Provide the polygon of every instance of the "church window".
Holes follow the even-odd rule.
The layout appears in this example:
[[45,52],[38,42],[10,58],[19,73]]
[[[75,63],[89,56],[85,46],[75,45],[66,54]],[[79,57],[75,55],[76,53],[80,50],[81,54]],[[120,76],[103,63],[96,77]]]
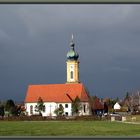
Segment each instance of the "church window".
[[30,114],[33,114],[33,106],[31,104],[30,109]]
[[68,112],[65,112],[65,115],[68,116]]
[[46,106],[44,104],[43,108],[43,112],[47,111],[46,110]]
[[73,71],[71,71],[71,79],[73,79]]
[[83,108],[84,106],[84,114],[86,111],[86,105],[84,104]]
[[59,108],[62,107],[62,104],[59,104]]
[[68,104],[65,104],[65,108],[68,108]]

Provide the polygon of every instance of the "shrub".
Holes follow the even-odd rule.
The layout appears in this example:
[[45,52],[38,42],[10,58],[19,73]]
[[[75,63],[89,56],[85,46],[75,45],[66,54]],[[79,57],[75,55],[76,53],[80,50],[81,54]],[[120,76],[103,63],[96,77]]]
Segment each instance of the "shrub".
[[110,118],[110,116],[100,117],[94,115],[93,117],[93,115],[87,116],[63,116],[51,117],[49,116],[45,117],[37,115],[34,115],[30,116],[15,116],[5,117],[2,119],[0,118],[1,121],[52,121],[50,120],[56,121],[54,120],[59,121],[59,120],[62,121],[60,120],[65,121],[69,121],[73,120],[73,121],[75,120],[76,121],[80,120],[79,121],[83,120],[86,121],[103,120],[109,120]]

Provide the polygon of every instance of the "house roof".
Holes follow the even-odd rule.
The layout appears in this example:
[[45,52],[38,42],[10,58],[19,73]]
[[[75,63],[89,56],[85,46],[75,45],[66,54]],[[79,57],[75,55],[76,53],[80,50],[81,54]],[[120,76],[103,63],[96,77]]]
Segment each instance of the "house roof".
[[117,101],[114,106],[114,109],[120,109],[121,107]]
[[93,108],[94,110],[99,109],[104,109],[104,105],[101,103],[99,98],[96,98],[93,104]]
[[25,103],[30,103],[37,102],[39,97],[41,97],[42,98],[44,102],[62,102],[60,103],[67,102],[72,102],[76,97],[77,96],[79,97],[81,101],[88,101],[89,98],[87,94],[83,84],[81,83],[75,83],[71,84],[56,84],[40,85],[29,85],[27,91],[25,99]]

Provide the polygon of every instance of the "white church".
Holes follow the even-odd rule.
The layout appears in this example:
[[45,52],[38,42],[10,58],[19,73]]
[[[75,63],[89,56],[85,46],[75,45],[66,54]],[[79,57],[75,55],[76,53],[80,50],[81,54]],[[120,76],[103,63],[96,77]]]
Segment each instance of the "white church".
[[27,115],[32,116],[30,115],[34,115],[38,113],[35,109],[39,98],[41,97],[42,101],[43,100],[45,108],[44,111],[40,112],[42,113],[42,116],[56,116],[55,111],[60,105],[62,105],[64,109],[64,114],[62,115],[71,116],[72,116],[72,102],[76,99],[74,98],[79,97],[80,101],[81,107],[79,111],[79,115],[90,115],[91,111],[90,110],[89,100],[89,96],[85,89],[84,84],[79,81],[79,59],[78,61],[79,56],[77,52],[76,54],[75,47],[75,45],[73,40],[73,36],[72,34],[72,39],[70,45],[70,49],[67,54],[67,58],[66,62],[67,66],[67,79],[66,83],[62,84],[47,84],[33,85],[29,85],[27,91],[25,99],[25,106]]

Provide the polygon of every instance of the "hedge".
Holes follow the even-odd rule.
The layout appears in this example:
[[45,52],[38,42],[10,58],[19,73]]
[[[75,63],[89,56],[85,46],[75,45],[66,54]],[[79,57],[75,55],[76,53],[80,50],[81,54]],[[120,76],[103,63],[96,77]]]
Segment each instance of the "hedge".
[[71,120],[85,120],[89,121],[96,120],[109,120],[110,118],[110,116],[102,117],[96,116],[90,115],[92,116],[69,116],[71,117],[67,116],[69,117],[63,116],[55,117],[51,117],[47,116],[49,117],[45,117],[34,115],[36,116],[12,116],[8,117],[0,118],[0,121],[49,121],[54,120],[52,121],[57,120],[57,121],[60,120],[66,121]]

